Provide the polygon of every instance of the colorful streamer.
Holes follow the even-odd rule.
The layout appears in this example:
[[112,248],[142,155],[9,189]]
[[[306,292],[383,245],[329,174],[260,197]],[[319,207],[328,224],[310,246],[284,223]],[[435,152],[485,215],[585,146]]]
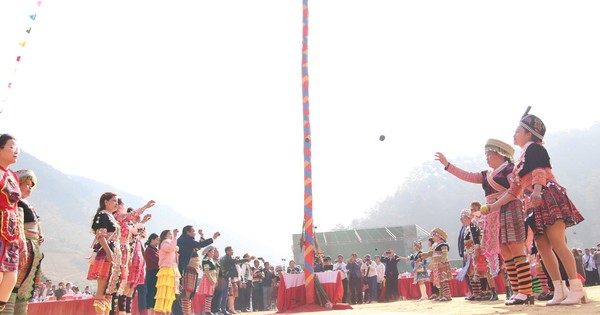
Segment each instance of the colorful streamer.
[[303,236],[304,244],[304,265],[306,300],[306,304],[315,304],[314,263],[314,237],[313,220],[312,197],[312,181],[311,158],[311,137],[310,122],[309,99],[308,51],[308,0],[303,0],[303,26],[302,49],[302,83],[304,139],[304,183],[305,187],[304,192],[304,228]]
[[[13,87],[12,78],[8,78],[8,83],[1,82],[0,91],[0,114],[2,111],[6,103],[8,98],[9,92]],[[16,60],[14,69],[12,72],[13,74],[17,72],[18,65],[22,59],[22,49],[24,49],[28,41],[24,38],[24,39],[16,43],[21,47],[19,52],[15,59]],[[26,29],[23,36],[27,37],[31,34],[32,28],[31,24],[36,20],[37,16],[37,12],[26,14],[30,24]],[[37,10],[41,5],[42,1],[35,1],[34,9],[32,10]],[[6,90],[3,88],[6,87]]]

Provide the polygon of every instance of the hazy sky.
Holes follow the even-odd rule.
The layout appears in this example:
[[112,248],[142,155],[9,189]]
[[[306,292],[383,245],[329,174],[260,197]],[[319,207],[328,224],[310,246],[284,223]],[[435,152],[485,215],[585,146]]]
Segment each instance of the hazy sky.
[[[301,75],[302,1],[273,0],[269,1],[115,1],[45,0],[38,9],[33,0],[0,0],[0,101],[7,96],[0,119],[0,131],[15,135],[23,149],[65,173],[88,177],[170,206],[200,221],[252,231],[248,242],[270,242],[276,250],[289,251],[292,233],[300,233],[303,214],[303,152]],[[527,105],[546,122],[549,133],[589,126],[600,120],[600,1],[380,1],[328,0],[310,2],[309,68],[312,135],[314,219],[321,232],[349,222],[401,187],[408,172],[441,151],[451,158],[481,154],[486,138],[494,137],[510,142],[517,122]],[[390,222],[390,226],[416,223],[429,229],[425,217],[423,222]],[[33,25],[27,16],[34,11],[38,14]],[[23,55],[20,64],[15,63],[16,55]],[[17,43],[27,39],[25,48]],[[23,32],[32,25],[31,34]]]

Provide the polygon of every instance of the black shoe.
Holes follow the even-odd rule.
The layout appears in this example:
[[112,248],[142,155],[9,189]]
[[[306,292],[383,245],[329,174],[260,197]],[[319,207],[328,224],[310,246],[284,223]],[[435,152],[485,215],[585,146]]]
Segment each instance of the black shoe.
[[489,301],[497,301],[499,299],[497,293],[494,291],[496,290],[492,291],[491,298],[490,296]]
[[548,301],[552,299],[553,297],[553,293],[547,293],[543,294],[539,296],[538,295],[538,300],[541,301]]
[[534,305],[534,298],[533,296],[529,296],[524,300],[518,299],[516,298],[505,302],[505,305],[521,305],[525,304]]

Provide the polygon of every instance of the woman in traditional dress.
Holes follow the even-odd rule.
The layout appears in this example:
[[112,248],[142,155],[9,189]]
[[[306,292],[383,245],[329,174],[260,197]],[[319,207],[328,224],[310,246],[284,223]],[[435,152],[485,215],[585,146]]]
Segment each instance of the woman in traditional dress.
[[0,182],[1,189],[0,208],[2,219],[0,229],[0,312],[4,310],[12,292],[17,280],[17,272],[19,265],[19,259],[20,251],[24,250],[25,246],[20,224],[17,205],[21,195],[18,177],[13,171],[9,169],[9,166],[17,162],[19,151],[15,138],[8,134],[2,134],[0,137],[0,173],[1,177]]
[[421,241],[415,241],[413,244],[413,249],[416,251],[407,257],[411,260],[411,264],[413,268],[412,272],[413,278],[413,284],[418,284],[420,290],[421,296],[419,300],[427,300],[428,298],[426,289],[425,282],[430,280],[427,269],[427,260],[423,258],[422,253],[423,247]]
[[431,231],[431,237],[434,243],[434,249],[422,254],[422,258],[425,259],[430,257],[432,258],[429,267],[432,272],[432,277],[435,285],[440,291],[440,296],[434,300],[443,302],[452,300],[449,282],[452,278],[452,274],[451,267],[448,256],[449,252],[449,247],[446,241],[448,237],[445,231],[438,227]]
[[148,238],[146,242],[146,248],[144,252],[144,260],[146,264],[146,273],[144,282],[146,286],[147,291],[146,296],[146,304],[148,311],[148,315],[154,315],[155,300],[156,292],[157,274],[159,270],[159,262],[158,249],[160,238],[156,233],[152,233]]
[[14,312],[11,314],[27,315],[27,303],[32,298],[34,290],[40,284],[41,262],[44,256],[40,249],[40,247],[44,240],[39,217],[34,209],[26,200],[34,190],[37,184],[37,178],[32,170],[21,170],[16,172],[19,179],[22,196],[18,204],[19,209],[23,216],[26,251],[25,259],[21,259],[23,265],[19,267],[17,282],[12,294],[16,297]]
[[[138,294],[138,310],[141,315],[147,315],[147,299],[146,301],[147,288],[144,283],[145,272],[144,249],[142,240],[146,238],[146,234],[145,223],[152,218],[152,214],[146,214],[142,219],[138,216],[134,217],[133,221],[134,225],[130,228],[131,236],[130,243],[131,257],[128,269],[127,288],[132,288],[126,296],[126,314],[131,314],[131,303],[133,291],[137,290]],[[130,207],[128,210],[134,211]]]
[[[481,213],[487,216],[483,244],[485,255],[492,261],[496,257],[499,251],[504,261],[514,295],[504,303],[508,305],[533,304],[531,270],[526,254],[524,214],[521,200],[517,196],[517,187],[514,174],[514,164],[512,160],[514,149],[508,144],[496,139],[489,139],[486,143],[484,148],[487,162],[491,169],[478,172],[467,172],[450,163],[442,153],[436,153],[436,159],[442,163],[447,171],[462,180],[473,183],[481,184],[486,196],[487,207],[481,208]],[[494,276],[500,271],[499,261],[488,266]]]
[[172,306],[179,289],[179,280],[181,276],[178,269],[177,262],[177,257],[178,247],[175,240],[179,232],[176,228],[171,233],[171,230],[165,230],[161,232],[159,250],[159,271],[157,274],[157,282],[156,286],[157,290],[156,297],[156,304],[154,309],[157,314],[171,314]]
[[[587,296],[578,277],[574,258],[566,242],[566,228],[577,224],[583,221],[583,217],[567,195],[566,189],[559,185],[553,173],[549,155],[542,142],[546,129],[541,119],[533,115],[528,115],[528,110],[522,118],[514,134],[514,144],[522,148],[522,152],[516,164],[515,171],[517,187],[517,195],[523,199],[528,216],[533,216],[533,224],[532,228],[537,248],[542,257],[545,266],[555,287],[554,296],[546,305],[552,305],[561,304],[565,305],[582,303],[587,303]],[[563,285],[556,255],[564,265],[568,275],[570,287],[570,293]]]
[[93,305],[97,315],[105,315],[110,313],[111,309],[111,295],[118,290],[117,284],[119,281],[121,274],[120,230],[120,226],[112,214],[117,211],[118,205],[118,199],[116,194],[111,192],[106,192],[100,197],[98,209],[92,223],[92,229],[95,236],[93,247],[96,254],[95,258],[88,271],[87,280],[97,280],[97,291],[94,297]]
[[[202,252],[203,258],[201,262],[202,265],[203,275],[199,285],[198,292],[199,295],[205,295],[205,303],[204,308],[201,312],[202,315],[207,314],[211,314],[211,307],[212,299],[217,282],[218,278],[219,269],[213,257],[214,257],[215,247],[211,245],[205,247]],[[235,311],[232,308],[231,312]]]
[[113,311],[118,304],[120,314],[125,315],[127,310],[131,308],[131,297],[135,288],[132,284],[127,282],[129,274],[128,268],[131,261],[131,250],[130,241],[132,238],[131,232],[134,219],[142,215],[144,211],[154,206],[155,202],[152,200],[148,201],[146,205],[139,209],[130,211],[127,211],[127,208],[121,198],[118,198],[118,209],[114,215],[120,226],[121,231],[120,238],[121,262],[121,276],[118,283],[118,291],[113,293],[112,306]]

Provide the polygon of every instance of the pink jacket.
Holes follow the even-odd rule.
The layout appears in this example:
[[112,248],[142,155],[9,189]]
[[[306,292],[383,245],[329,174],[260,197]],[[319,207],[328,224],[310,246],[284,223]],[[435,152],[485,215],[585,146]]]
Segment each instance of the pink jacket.
[[166,267],[171,267],[177,264],[176,260],[177,256],[178,247],[175,242],[169,239],[164,239],[160,245],[159,254],[158,252],[159,258],[159,268]]

